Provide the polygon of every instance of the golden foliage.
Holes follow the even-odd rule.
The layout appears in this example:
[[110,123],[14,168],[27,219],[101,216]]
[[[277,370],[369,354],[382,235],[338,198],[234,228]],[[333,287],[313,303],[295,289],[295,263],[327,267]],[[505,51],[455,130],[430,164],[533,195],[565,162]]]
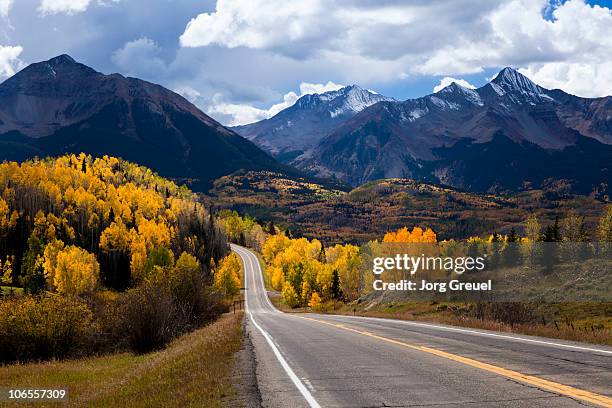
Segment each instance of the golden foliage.
[[435,233],[429,227],[424,231],[419,227],[414,227],[412,231],[410,231],[405,227],[399,229],[395,231],[388,232],[383,238],[383,242],[394,243],[437,243],[437,237]]
[[58,293],[68,295],[76,295],[88,292],[91,292],[97,288],[99,281],[99,265],[94,255],[76,246],[69,246],[64,249],[62,241],[55,241],[45,247],[45,258],[44,265],[45,275],[48,281],[50,287],[55,288]]
[[241,285],[240,270],[241,272],[241,263],[238,255],[232,252],[220,261],[218,269],[215,271],[214,280],[214,287],[218,290],[222,291],[228,297],[233,297],[239,293]]
[[187,250],[206,263],[215,251],[203,241],[204,237],[200,232],[205,228],[214,228],[207,224],[211,216],[189,190],[159,176],[149,169],[109,156],[94,158],[83,153],[62,156],[58,158],[28,161],[21,164],[10,162],[0,163],[0,246],[20,220],[27,226],[27,231],[21,233],[22,246],[16,245],[14,250],[21,250],[31,234],[43,241],[50,251],[45,271],[54,271],[60,245],[74,245],[96,254],[103,267],[122,268],[122,271],[109,271],[113,276],[131,274],[134,282],[141,280],[149,258],[154,251],[163,248],[179,253]]

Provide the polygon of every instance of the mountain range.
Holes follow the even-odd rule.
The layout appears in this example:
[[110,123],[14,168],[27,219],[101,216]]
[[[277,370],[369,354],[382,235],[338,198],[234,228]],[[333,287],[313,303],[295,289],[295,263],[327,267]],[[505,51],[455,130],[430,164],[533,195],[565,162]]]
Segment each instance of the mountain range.
[[83,152],[95,155],[114,155],[153,168],[162,175],[189,182],[193,189],[204,191],[211,186],[213,180],[241,169],[282,171],[291,173],[296,171],[279,163],[252,143],[215,121],[178,94],[155,84],[118,74],[104,75],[66,55],[61,55],[46,61],[32,64],[0,84],[0,160],[24,160],[36,156],[40,157]]
[[234,127],[234,131],[254,142],[280,160],[287,162],[302,154],[307,150],[313,148],[326,136],[344,122],[371,105],[383,101],[395,101],[395,99],[378,94],[372,91],[363,89],[356,85],[352,85],[336,90],[319,94],[308,94],[303,96],[293,105],[283,110],[271,118],[247,125]]
[[601,197],[610,197],[610,166],[612,162],[612,97],[582,98],[557,90],[546,90],[512,68],[504,68],[492,81],[477,89],[469,89],[454,83],[439,91],[421,98],[399,101],[353,85],[326,93],[304,95],[293,105],[267,120],[231,129],[226,128],[179,95],[158,85],[118,74],[104,75],[64,54],[52,59],[30,65],[0,84],[0,160],[15,160],[82,152],[98,155],[113,155],[151,167],[164,176],[188,182],[194,190],[207,191],[219,177],[241,171],[269,171],[300,178],[306,173],[356,185],[380,178],[412,178],[419,181],[442,184],[474,192],[503,192],[548,186]]
[[[558,90],[546,90],[512,68],[504,68],[492,81],[477,89],[469,89],[454,83],[435,93],[421,98],[399,101],[377,96],[380,100],[348,112],[332,124],[334,105],[342,104],[355,87],[348,87],[332,93],[306,97],[270,119],[235,129],[264,149],[281,158],[288,142],[296,137],[308,140],[303,152],[288,161],[293,165],[321,176],[336,177],[353,185],[359,185],[374,179],[402,177],[443,184],[471,191],[506,191],[540,186],[560,181],[576,192],[609,195],[610,171],[612,160],[612,99],[608,97],[590,99],[577,97]],[[311,116],[320,115],[317,123],[327,124],[310,133],[285,127],[280,139],[276,124],[297,122],[302,118]],[[305,102],[317,98],[317,103],[312,105]]]

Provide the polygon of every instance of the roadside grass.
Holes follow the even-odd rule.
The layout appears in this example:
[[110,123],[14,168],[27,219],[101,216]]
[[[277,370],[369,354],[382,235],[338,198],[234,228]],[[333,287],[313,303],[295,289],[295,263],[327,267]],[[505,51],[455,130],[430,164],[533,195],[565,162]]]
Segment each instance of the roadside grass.
[[545,304],[537,306],[537,313],[544,317],[544,321],[540,323],[520,324],[509,324],[489,319],[480,319],[469,316],[457,315],[452,311],[466,307],[464,303],[398,302],[377,305],[368,309],[361,305],[353,303],[347,304],[340,302],[325,302],[316,310],[306,307],[292,309],[284,303],[279,293],[269,293],[269,297],[273,305],[282,312],[291,313],[314,313],[351,315],[445,324],[455,326],[480,329],[510,333],[522,334],[612,346],[612,303],[596,302],[584,302]]
[[[236,393],[231,378],[235,354],[242,347],[242,312],[234,314],[226,314],[213,323],[177,339],[163,350],[143,355],[124,353],[74,360],[9,365],[0,367],[0,384],[6,388],[68,389],[69,401],[58,403],[67,407],[166,407],[170,406],[185,407],[220,407],[224,405],[223,401]],[[17,403],[0,401],[0,406],[38,407],[58,406],[57,402],[45,402]]]
[[365,305],[345,304],[335,310],[330,302],[321,306],[319,312],[323,313],[377,317],[446,324],[457,326],[537,336],[612,346],[612,302],[576,302],[541,304],[534,307],[535,313],[542,317],[542,322],[522,324],[509,324],[489,319],[480,319],[459,314],[453,311],[465,307],[465,303],[449,303],[413,302],[396,302],[385,304],[378,304],[367,309]]

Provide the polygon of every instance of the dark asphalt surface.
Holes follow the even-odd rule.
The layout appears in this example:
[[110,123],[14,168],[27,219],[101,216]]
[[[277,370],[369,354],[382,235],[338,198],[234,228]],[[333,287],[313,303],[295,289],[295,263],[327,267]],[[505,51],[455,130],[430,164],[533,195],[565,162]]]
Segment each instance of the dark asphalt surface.
[[[256,256],[244,248],[232,246],[244,261],[248,318],[247,327],[253,341],[257,366],[256,373],[263,406],[270,407],[481,407],[555,407],[610,406],[612,394],[612,348],[601,346],[535,337],[397,320],[314,314],[288,314],[279,312],[269,302]],[[549,381],[574,388],[554,392],[535,385],[419,349],[419,345],[426,347]],[[587,391],[602,399],[597,403],[574,395],[580,391]]]

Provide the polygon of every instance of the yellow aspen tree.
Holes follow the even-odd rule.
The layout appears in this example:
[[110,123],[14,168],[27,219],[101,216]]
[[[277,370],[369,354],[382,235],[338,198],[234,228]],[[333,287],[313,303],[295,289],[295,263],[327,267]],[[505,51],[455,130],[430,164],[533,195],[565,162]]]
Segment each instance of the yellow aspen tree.
[[239,293],[241,282],[240,276],[241,264],[237,254],[232,252],[220,261],[219,266],[214,276],[214,286],[217,290],[221,291],[228,297],[232,297]]
[[308,306],[313,309],[315,309],[315,310],[319,308],[321,304],[321,298],[317,292],[313,292],[309,302],[308,301]]
[[77,295],[93,291],[97,288],[99,281],[99,265],[94,255],[83,249],[74,246],[70,246],[60,251],[57,255],[55,269],[53,276],[53,284],[58,293],[66,295]]

